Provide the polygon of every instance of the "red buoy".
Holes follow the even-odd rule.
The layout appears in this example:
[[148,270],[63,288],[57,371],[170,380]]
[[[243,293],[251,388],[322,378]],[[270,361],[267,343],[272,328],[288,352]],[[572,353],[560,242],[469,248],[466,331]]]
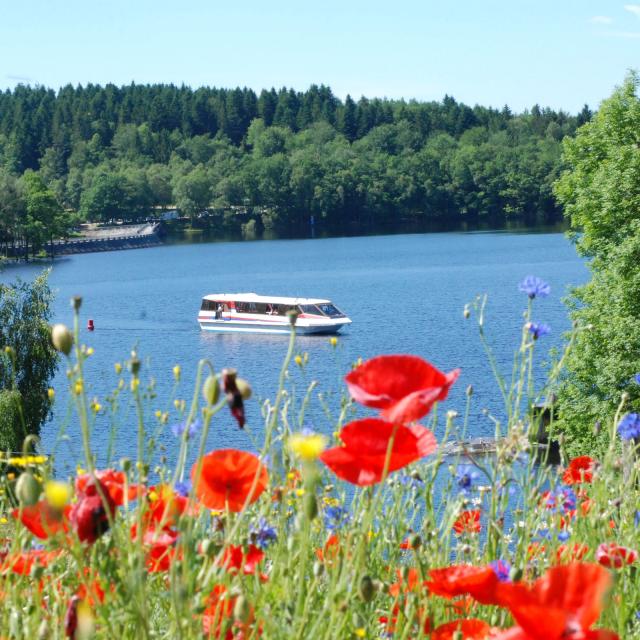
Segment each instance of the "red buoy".
[[95,327],[94,328],[94,323],[93,319],[89,319],[87,325],[87,330],[92,331],[94,331]]

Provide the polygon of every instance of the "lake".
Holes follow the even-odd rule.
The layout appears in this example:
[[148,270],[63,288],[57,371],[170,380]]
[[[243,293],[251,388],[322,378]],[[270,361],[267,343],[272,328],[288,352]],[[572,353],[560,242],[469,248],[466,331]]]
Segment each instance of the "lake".
[[[509,374],[514,351],[519,341],[526,296],[518,291],[518,282],[531,273],[551,283],[551,297],[535,301],[534,319],[548,323],[553,332],[538,341],[539,361],[544,361],[549,348],[560,345],[569,323],[562,300],[569,286],[586,282],[589,272],[563,234],[484,232],[377,236],[322,239],[165,245],[157,248],[69,256],[54,263],[49,283],[56,293],[53,322],[72,323],[70,296],[82,295],[82,327],[90,317],[95,321],[96,332],[82,331],[82,341],[96,350],[88,362],[87,389],[103,403],[118,382],[113,363],[127,359],[135,347],[143,361],[143,382],[154,377],[158,396],[149,408],[173,411],[170,423],[178,421],[169,399],[173,388],[172,366],[179,363],[184,371],[177,396],[190,400],[197,362],[206,357],[216,368],[233,367],[252,384],[254,396],[247,404],[248,425],[253,432],[261,432],[261,401],[275,396],[279,369],[287,348],[287,336],[201,333],[196,318],[202,296],[208,293],[237,292],[329,298],[354,320],[333,348],[327,336],[298,337],[297,352],[309,354],[309,363],[304,371],[293,365],[290,376],[300,398],[310,380],[316,380],[334,412],[345,387],[341,379],[358,357],[366,359],[381,353],[412,353],[424,357],[445,371],[460,367],[463,372],[442,408],[464,410],[466,385],[474,385],[470,436],[493,435],[494,425],[482,410],[486,408],[500,416],[499,394],[480,343],[475,321],[462,318],[464,305],[485,292],[489,297],[486,325],[500,367]],[[67,416],[66,366],[62,363],[54,382],[57,394],[53,419],[42,428],[43,451],[53,450],[61,425],[69,433],[57,448],[57,461],[66,468],[73,468],[81,457],[76,420]],[[209,446],[251,448],[251,443],[225,410],[215,418]],[[132,407],[122,406],[113,456],[135,455],[136,420]],[[93,444],[104,462],[111,425],[110,416],[100,414],[94,427]],[[7,282],[18,276],[29,280],[42,269],[42,265],[13,265],[0,273],[0,281]],[[305,424],[329,434],[335,427],[316,401]],[[158,436],[171,459],[177,446],[168,426]]]

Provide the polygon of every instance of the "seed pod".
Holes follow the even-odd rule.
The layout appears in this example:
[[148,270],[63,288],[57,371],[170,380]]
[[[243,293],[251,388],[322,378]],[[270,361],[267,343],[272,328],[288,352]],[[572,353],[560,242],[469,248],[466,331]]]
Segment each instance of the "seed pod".
[[209,406],[216,404],[219,398],[220,390],[218,380],[215,375],[209,375],[206,379],[203,386],[202,393],[205,400]]
[[370,602],[375,595],[376,590],[373,581],[369,575],[366,575],[361,578],[359,585],[358,592],[361,598],[365,602]]
[[18,479],[15,489],[16,495],[20,503],[24,506],[31,506],[37,503],[42,491],[42,486],[33,476],[30,472],[23,472]]
[[248,599],[243,595],[239,595],[236,600],[233,610],[233,616],[236,621],[244,624],[248,623],[251,617],[251,609]]
[[313,566],[313,574],[315,577],[319,577],[323,575],[325,570],[324,564],[322,562],[316,561]]
[[82,302],[82,297],[77,295],[71,298],[71,305],[75,312],[79,312]]
[[67,355],[70,353],[73,342],[73,337],[70,331],[64,324],[54,324],[51,330],[51,340],[53,345],[56,350]]
[[521,569],[517,567],[512,567],[509,573],[509,577],[512,582],[518,582],[522,579],[523,573],[522,569]]

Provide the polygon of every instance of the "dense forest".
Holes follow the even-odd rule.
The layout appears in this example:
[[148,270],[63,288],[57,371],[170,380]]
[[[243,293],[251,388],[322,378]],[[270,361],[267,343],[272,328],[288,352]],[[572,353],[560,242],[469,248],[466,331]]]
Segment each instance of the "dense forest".
[[153,216],[163,208],[175,207],[194,220],[205,210],[224,212],[224,224],[293,232],[307,229],[311,218],[326,231],[359,230],[395,226],[408,221],[464,221],[500,224],[510,217],[528,224],[553,222],[562,216],[550,188],[560,171],[561,140],[593,116],[587,106],[576,116],[535,106],[521,114],[478,106],[471,108],[446,95],[440,103],[364,98],[339,100],[327,86],[312,86],[304,93],[285,88],[266,90],[199,88],[134,84],[122,87],[93,85],[53,89],[23,86],[0,93],[0,243],[31,243],[35,248],[49,237],[64,235],[80,221],[134,220]]

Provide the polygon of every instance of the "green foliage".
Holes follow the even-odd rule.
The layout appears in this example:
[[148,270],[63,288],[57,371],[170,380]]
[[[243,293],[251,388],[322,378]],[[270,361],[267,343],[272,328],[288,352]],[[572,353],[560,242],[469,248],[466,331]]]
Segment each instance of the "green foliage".
[[[0,359],[0,391],[18,392],[21,398],[24,426],[19,425],[21,430],[16,436],[21,444],[23,438],[22,429],[28,434],[38,434],[41,425],[49,415],[50,407],[47,391],[57,365],[57,355],[51,344],[49,324],[52,294],[48,285],[48,272],[44,272],[31,283],[18,282],[11,285],[0,285],[0,347],[9,348]],[[18,426],[11,417],[13,426]]]
[[567,374],[559,396],[561,412],[560,428],[567,432],[574,451],[585,451],[606,446],[610,434],[605,429],[594,435],[594,425],[615,414],[624,391],[630,398],[622,411],[640,411],[640,386],[633,378],[640,370],[640,190],[640,101],[637,95],[639,80],[637,75],[630,74],[623,85],[604,103],[594,119],[579,129],[575,138],[564,142],[564,159],[568,168],[556,185],[556,193],[571,221],[578,249],[583,255],[591,257],[592,281],[574,290],[569,300],[574,323],[592,328],[580,332],[567,362]]
[[16,390],[10,390],[4,389],[0,391],[0,451],[4,452],[8,451],[13,452],[20,451],[24,438],[21,413],[20,408],[22,399],[20,393]]
[[576,117],[535,106],[530,111],[515,116],[510,110],[465,106],[448,95],[439,103],[364,98],[338,100],[328,87],[312,85],[305,93],[285,88],[261,92],[259,98],[252,90],[131,85],[124,87],[90,85],[86,87],[64,87],[58,92],[21,86],[0,95],[0,242],[7,246],[42,243],[46,233],[61,233],[54,224],[41,225],[41,216],[35,216],[26,224],[24,194],[19,192],[16,207],[15,188],[1,188],[27,171],[34,171],[61,207],[67,228],[77,222],[74,211],[88,221],[135,220],[155,215],[156,209],[174,206],[191,218],[204,209],[226,209],[216,213],[238,232],[246,220],[232,217],[240,210],[259,224],[286,232],[306,230],[313,214],[321,231],[370,230],[407,221],[449,223],[460,221],[503,223],[510,217],[532,224],[556,221],[561,215],[550,193],[560,165],[560,140],[592,115],[587,107]]

